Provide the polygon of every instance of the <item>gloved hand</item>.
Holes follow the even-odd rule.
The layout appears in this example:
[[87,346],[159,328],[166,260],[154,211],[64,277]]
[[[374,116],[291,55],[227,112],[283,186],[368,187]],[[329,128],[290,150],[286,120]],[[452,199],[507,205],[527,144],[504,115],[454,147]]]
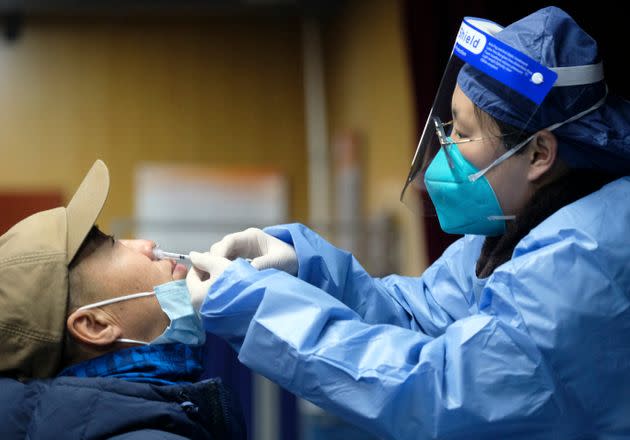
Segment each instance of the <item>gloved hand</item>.
[[198,312],[211,286],[232,262],[225,258],[213,256],[208,253],[191,252],[190,255],[192,266],[188,272],[186,279],[186,283],[190,294],[193,307]]
[[238,257],[251,259],[251,263],[253,267],[259,270],[270,268],[278,269],[295,276],[298,271],[298,262],[296,252],[292,246],[256,228],[249,228],[244,231],[227,235],[220,241],[214,244],[209,251],[211,256],[233,259]]

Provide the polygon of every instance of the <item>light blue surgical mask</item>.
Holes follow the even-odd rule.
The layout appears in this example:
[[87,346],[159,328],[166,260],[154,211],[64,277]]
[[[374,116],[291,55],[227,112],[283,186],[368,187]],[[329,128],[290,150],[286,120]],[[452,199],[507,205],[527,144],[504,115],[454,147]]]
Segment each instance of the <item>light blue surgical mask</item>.
[[205,333],[199,316],[193,308],[185,280],[178,280],[156,286],[153,292],[141,292],[118,297],[83,306],[77,310],[82,310],[100,307],[105,305],[137,298],[155,295],[163,311],[170,318],[170,323],[163,333],[151,342],[141,341],[133,339],[123,338],[116,339],[118,342],[133,343],[146,345],[155,344],[181,343],[194,346],[203,344],[205,340]]
[[[464,158],[453,139],[448,137],[449,144],[440,149],[425,172],[424,181],[429,195],[436,209],[441,228],[447,233],[460,234],[473,234],[489,236],[494,236],[504,234],[506,227],[505,220],[515,218],[504,215],[497,198],[487,178],[477,168]],[[449,157],[445,154],[444,148],[448,148]],[[472,180],[469,176],[476,176]]]

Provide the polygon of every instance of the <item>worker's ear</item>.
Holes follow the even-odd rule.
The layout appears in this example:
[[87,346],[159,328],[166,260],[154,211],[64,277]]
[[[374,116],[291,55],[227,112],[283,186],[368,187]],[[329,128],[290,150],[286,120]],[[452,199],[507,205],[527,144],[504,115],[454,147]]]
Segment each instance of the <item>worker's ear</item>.
[[551,170],[555,164],[558,152],[558,144],[556,136],[550,130],[542,130],[535,135],[528,148],[527,153],[529,160],[529,167],[527,177],[530,182],[536,182]]
[[117,325],[112,317],[101,309],[90,309],[78,310],[70,314],[67,319],[66,326],[70,335],[78,342],[103,347],[114,343],[122,334],[121,328]]

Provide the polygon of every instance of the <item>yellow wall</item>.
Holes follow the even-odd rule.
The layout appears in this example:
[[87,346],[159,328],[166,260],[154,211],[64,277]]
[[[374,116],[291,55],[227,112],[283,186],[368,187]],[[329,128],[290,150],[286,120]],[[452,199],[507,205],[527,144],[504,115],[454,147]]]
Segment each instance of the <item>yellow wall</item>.
[[101,19],[39,18],[26,20],[19,40],[11,43],[0,39],[0,188],[59,188],[68,199],[93,161],[101,157],[109,166],[112,179],[110,197],[99,223],[107,229],[114,218],[130,217],[133,209],[133,170],[140,161],[191,162],[212,165],[272,167],[288,175],[292,190],[292,214],[304,222],[307,215],[303,103],[301,61],[300,22],[267,16],[263,19],[230,17],[198,19]]
[[348,0],[333,17],[326,22],[324,27],[326,83],[331,138],[347,130],[356,130],[365,140],[363,180],[366,191],[364,200],[366,215],[371,216],[384,211],[394,213],[400,221],[403,232],[403,274],[419,274],[426,263],[418,219],[399,201],[399,195],[408,172],[417,138],[414,123],[413,96],[403,31],[401,2],[396,0]]
[[[131,217],[133,209],[133,178],[135,166],[143,161],[171,163],[196,163],[214,166],[266,167],[281,171],[290,178],[292,220],[308,221],[307,177],[304,118],[301,21],[299,17],[275,16],[244,17],[234,16],[195,18],[27,18],[17,42],[0,41],[0,189],[15,188],[39,189],[59,188],[68,199],[93,161],[101,157],[109,166],[112,179],[110,197],[99,222],[108,231],[113,220]],[[417,136],[414,129],[412,96],[401,19],[400,0],[350,0],[339,3],[333,14],[323,18],[322,28],[329,135],[331,140],[347,129],[357,130],[366,142],[364,177],[366,215],[394,211],[404,226],[404,273],[418,273],[424,263],[418,225],[398,200]]]

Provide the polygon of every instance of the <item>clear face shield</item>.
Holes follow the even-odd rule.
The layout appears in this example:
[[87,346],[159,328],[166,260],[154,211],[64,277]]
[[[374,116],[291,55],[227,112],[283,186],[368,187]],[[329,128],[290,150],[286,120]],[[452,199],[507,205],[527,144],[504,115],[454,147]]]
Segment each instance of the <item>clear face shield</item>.
[[[558,85],[559,74],[565,76],[564,85],[592,83],[603,79],[602,65],[550,69],[494,37],[503,27],[487,20],[466,17],[462,23],[450,58],[412,161],[410,170],[400,198],[408,207],[425,215],[438,215],[442,229],[452,233],[469,233],[487,235],[500,235],[511,213],[503,213],[494,193],[485,176],[487,172],[519,151],[532,140],[537,130],[527,129],[536,116],[541,104],[552,88]],[[472,103],[485,102],[488,97],[490,102],[510,103],[510,114],[502,114],[500,123]],[[565,122],[546,128],[552,130]],[[456,221],[452,219],[455,215],[460,217]],[[584,112],[570,119],[583,116]]]
[[[505,145],[499,127],[490,125],[488,117],[480,120],[481,111],[474,111],[470,102],[459,103],[454,101],[454,93],[459,80],[474,83],[479,92],[494,93],[503,101],[524,101],[528,104],[522,110],[530,115],[519,115],[520,120],[532,118],[557,78],[557,74],[492,36],[503,28],[490,21],[466,17],[462,23],[450,58],[444,73],[435,99],[418,144],[407,180],[401,194],[401,200],[412,209],[423,208],[425,215],[434,212],[433,207],[421,202],[428,199],[419,193],[426,191],[424,179],[428,167],[440,151],[456,179],[474,181],[483,176],[499,156],[475,166],[477,172],[471,172],[470,167],[457,167],[462,161],[456,150],[465,144],[467,150],[493,147],[499,142],[507,147],[506,152],[517,145]],[[510,139],[528,139],[522,129],[510,127]],[[465,101],[470,99],[463,93],[458,93]]]

